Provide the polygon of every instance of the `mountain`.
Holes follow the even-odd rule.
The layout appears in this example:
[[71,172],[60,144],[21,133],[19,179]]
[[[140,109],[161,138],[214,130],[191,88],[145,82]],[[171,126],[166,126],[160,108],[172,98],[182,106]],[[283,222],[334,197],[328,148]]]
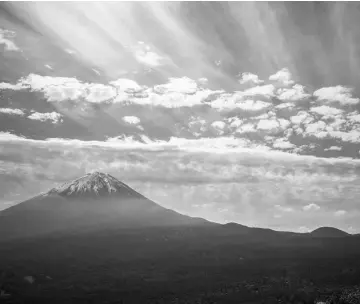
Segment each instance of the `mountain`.
[[[299,235],[295,233],[276,231],[269,229],[250,227],[235,223],[230,223],[223,225],[213,223],[201,218],[193,218],[162,207],[134,190],[111,175],[99,172],[94,172],[63,184],[37,196],[0,212],[0,241],[17,238],[43,236],[57,234],[75,234],[98,231],[117,231],[127,229],[140,229],[145,232],[144,228],[205,227],[208,233],[212,233],[213,237],[231,236],[270,242]],[[336,237],[347,236],[347,233],[338,229],[329,227],[322,227],[311,232],[308,236],[319,237]],[[187,234],[196,234],[194,230],[185,232]]]
[[203,219],[186,216],[165,208],[148,199],[114,177],[108,174],[95,172],[74,180],[0,212],[0,240],[23,237],[45,235],[53,233],[75,233],[97,230],[152,227],[200,226],[212,224]]
[[342,237],[349,236],[349,234],[339,229],[331,227],[320,227],[311,232],[310,233],[311,236],[318,237]]

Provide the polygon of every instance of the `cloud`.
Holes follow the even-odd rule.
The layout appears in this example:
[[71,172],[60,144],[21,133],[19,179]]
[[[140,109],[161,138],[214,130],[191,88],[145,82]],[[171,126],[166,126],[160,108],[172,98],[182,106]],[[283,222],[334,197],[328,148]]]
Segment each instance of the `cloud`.
[[1,29],[0,30],[0,45],[4,45],[5,50],[8,51],[20,51],[19,47],[11,40],[10,39],[15,37],[15,32],[7,30]]
[[236,117],[232,117],[228,118],[228,121],[230,125],[228,125],[232,128],[237,128],[241,125],[243,124],[244,120],[240,119],[239,118],[235,116]]
[[359,98],[353,98],[352,95],[352,89],[338,85],[339,86],[330,87],[326,87],[316,90],[313,94],[318,100],[322,100],[330,102],[337,102],[343,105],[354,105],[359,103]]
[[306,211],[316,211],[320,210],[320,206],[314,203],[311,203],[303,207],[303,210]]
[[215,94],[209,90],[200,90],[193,94],[189,94],[177,92],[170,92],[165,94],[161,94],[155,93],[149,90],[146,92],[148,96],[145,98],[137,98],[131,99],[131,102],[142,105],[147,105],[160,106],[168,108],[191,107],[198,105],[202,105],[204,100],[206,100],[210,95]]
[[299,101],[305,99],[310,98],[311,95],[305,92],[305,90],[304,86],[298,84],[294,84],[292,88],[279,88],[277,91],[277,98],[282,101]]
[[138,42],[138,44],[133,48],[135,57],[138,62],[147,65],[147,66],[156,67],[164,64],[165,60],[165,58],[152,51],[150,46],[142,42]]
[[86,86],[80,81],[75,78],[43,76],[34,74],[31,74],[26,77],[19,80],[18,85],[22,87],[22,89],[29,89],[32,91],[43,92],[48,101],[53,102],[57,102],[67,100],[77,100],[86,95]]
[[334,138],[340,139],[345,142],[356,143],[360,143],[360,130],[356,129],[354,129],[352,130],[347,132],[339,131],[332,131],[328,133],[328,135]]
[[289,120],[281,118],[277,119],[278,123],[279,121],[280,129],[283,130],[284,130],[288,128],[290,124],[291,124]]
[[173,145],[176,147],[189,151],[211,151],[214,153],[218,152],[221,153],[226,153],[232,150],[235,152],[244,149],[246,150],[251,149],[263,151],[269,149],[267,147],[244,138],[225,137],[209,138],[200,138],[195,140],[193,139],[178,138],[172,137],[166,145]]
[[225,134],[224,133],[224,131],[226,127],[226,123],[222,121],[213,121],[215,122],[211,123],[211,126],[216,130],[219,135]]
[[34,112],[26,118],[28,118],[28,119],[41,121],[43,122],[47,121],[51,121],[54,124],[58,124],[56,123],[62,122],[62,115],[56,112],[44,113]]
[[294,81],[292,79],[292,75],[288,69],[287,68],[283,68],[276,73],[272,75],[269,76],[269,80],[272,81],[274,81],[286,86],[293,85],[294,83]]
[[[106,102],[110,100],[115,100],[116,95],[121,95],[127,97],[136,90],[141,88],[136,83],[130,80],[125,80],[121,79],[111,82],[111,85],[95,84],[84,83],[75,78],[43,76],[34,74],[30,74],[30,75],[19,80],[19,81],[15,86],[16,89],[29,89],[36,92],[42,92],[49,102],[60,102],[68,100],[79,102],[82,100],[91,103],[99,103]],[[12,87],[8,85],[7,89],[12,89]]]
[[248,84],[248,83],[256,85],[261,84],[265,81],[262,80],[260,79],[259,78],[257,75],[247,72],[241,74],[241,78],[239,79],[239,83],[242,84]]
[[257,125],[257,129],[260,130],[276,132],[283,130],[284,130],[290,125],[290,121],[280,118],[281,119],[276,119],[269,117],[270,119],[260,119]]
[[207,123],[205,119],[202,119],[199,117],[190,116],[188,126],[190,133],[191,131],[193,135],[197,137],[199,136],[207,130]]
[[[33,111],[32,112],[27,118],[32,120],[36,120],[44,122],[45,121],[50,121],[55,124],[61,122],[62,122],[62,115],[56,112],[46,113],[41,113]],[[21,109],[1,108],[0,109],[0,113],[11,115],[21,116],[25,116],[25,112]]]
[[342,149],[342,147],[336,146],[332,146],[323,150],[326,151],[341,151]]
[[[239,119],[230,121],[227,127],[237,137],[247,136],[251,133],[257,136],[259,141],[264,140],[265,133],[283,137],[279,132],[287,132],[286,137],[302,135],[300,140],[322,140],[333,139],[351,143],[356,143],[360,142],[359,126],[360,118],[358,111],[349,112],[348,108],[333,107],[326,105],[319,105],[307,107],[314,102],[298,102],[310,96],[300,84],[293,84],[287,87],[280,83],[289,83],[291,76],[283,70],[271,76],[273,83],[269,84],[265,83],[257,84],[242,91],[226,92],[222,90],[212,90],[201,86],[200,82],[187,77],[170,78],[166,83],[150,87],[139,84],[133,80],[122,78],[103,84],[82,82],[76,78],[43,76],[31,74],[21,79],[15,84],[0,84],[4,89],[25,90],[43,93],[49,102],[55,103],[71,101],[70,105],[81,106],[84,116],[88,110],[93,108],[90,104],[104,104],[110,113],[112,109],[119,109],[119,105],[127,106],[136,105],[145,107],[152,106],[152,113],[163,113],[163,109],[183,109],[175,115],[176,119],[184,121],[162,128],[167,128],[167,132],[176,135],[199,137],[204,135],[206,131],[216,130],[216,136],[222,136],[228,131],[220,130],[218,125],[206,130],[215,121],[226,121],[227,117],[239,117]],[[296,146],[297,141],[290,142],[285,139],[271,140],[274,149],[285,149],[293,153],[311,153],[308,148],[310,143],[302,143],[300,148]],[[257,78],[255,74],[245,73],[242,79],[254,82]],[[198,122],[190,122],[190,114],[198,118]],[[146,124],[140,128],[146,133]],[[278,104],[278,99],[285,102]],[[184,108],[191,109],[192,113]]]
[[349,120],[354,123],[360,123],[360,114],[357,112],[352,112],[350,113],[345,117]]
[[[49,102],[60,102],[65,101],[114,104],[128,104],[149,105],[170,108],[205,106],[221,111],[228,112],[239,110],[250,112],[257,112],[269,109],[287,109],[295,113],[295,106],[293,102],[305,99],[310,96],[301,84],[293,84],[289,87],[275,88],[279,85],[290,84],[291,74],[286,70],[282,70],[270,77],[276,84],[263,84],[255,74],[243,73],[241,78],[244,83],[252,82],[255,86],[242,91],[226,92],[222,90],[216,90],[206,89],[200,86],[202,81],[195,81],[189,77],[169,78],[167,83],[149,87],[140,85],[133,80],[121,78],[117,80],[111,81],[107,84],[85,83],[75,78],[43,76],[32,74],[19,80],[16,84],[0,83],[0,89],[29,90],[43,93]],[[323,116],[326,120],[332,116],[345,114],[343,110],[323,105],[311,107],[311,112]],[[298,113],[290,118],[291,122],[297,124],[309,124],[314,118],[304,109],[300,108]],[[271,125],[275,128],[279,124],[275,121],[260,122],[260,129],[264,131],[263,124]],[[355,111],[348,118],[356,123],[359,119],[360,115]],[[274,96],[285,103],[276,106],[271,100]],[[302,130],[297,127],[298,132]]]
[[0,85],[0,90],[21,90],[25,88],[19,83],[15,84],[13,84],[7,83],[1,82]]
[[269,111],[267,112],[257,116],[253,117],[255,119],[270,119],[268,118],[272,119],[276,119],[276,113],[273,111]]
[[74,147],[83,148],[94,147],[125,150],[134,149],[139,149],[142,151],[179,151],[211,153],[243,153],[248,156],[259,157],[266,161],[270,158],[280,159],[283,161],[290,161],[294,166],[294,162],[308,162],[312,164],[317,163],[332,166],[335,164],[353,167],[354,166],[360,165],[360,161],[352,159],[328,158],[321,158],[310,155],[299,155],[277,151],[270,151],[268,147],[260,145],[245,138],[224,137],[191,139],[184,138],[172,137],[168,141],[160,140],[150,140],[143,136],[141,141],[133,136],[125,137],[126,136],[109,138],[105,141],[84,141],[76,139],[50,138],[43,140],[39,140],[29,139],[6,132],[0,132],[0,142],[7,143],[20,143],[38,146],[45,146]]
[[292,212],[295,210],[291,207],[284,206],[278,205],[273,206],[278,210],[284,212]]
[[4,108],[0,108],[0,113],[12,115],[24,116],[25,115],[24,111],[20,109]]
[[140,119],[138,117],[134,116],[125,116],[122,118],[126,123],[131,124],[136,124],[134,125],[140,124]]
[[219,153],[238,152],[242,151],[246,152],[252,149],[260,151],[268,150],[267,147],[243,138],[225,137],[209,138],[189,139],[185,138],[171,137],[169,141],[159,140],[152,141],[145,137],[141,137],[141,141],[131,136],[127,137],[123,136],[109,138],[105,141],[83,141],[75,139],[50,138],[45,141],[37,141],[30,139],[23,138],[7,132],[0,132],[0,141],[12,141],[16,142],[46,144],[50,143],[56,145],[84,147],[102,147],[123,149],[127,150],[132,149],[137,149],[153,151],[157,151],[171,149],[169,150],[177,149],[180,151],[197,152],[206,152]]
[[256,132],[256,126],[254,124],[250,123],[245,123],[247,124],[242,124],[241,126],[237,128],[235,132],[238,133],[251,133]]
[[311,232],[311,229],[305,226],[302,226],[298,228],[298,232],[303,233],[307,233]]
[[162,64],[163,58],[154,52],[146,51],[139,50],[135,52],[135,56],[137,60],[141,63],[151,66],[158,66]]
[[337,216],[343,216],[348,213],[344,210],[338,210],[334,212],[334,215]]
[[236,107],[246,111],[258,111],[270,107],[271,105],[270,103],[259,100],[255,100],[257,101],[247,99],[237,104]]
[[335,108],[324,105],[316,107],[313,107],[309,110],[314,113],[316,113],[322,116],[326,116],[328,117],[332,116],[341,115],[344,111],[340,109]]
[[256,100],[248,99],[249,97],[242,92],[236,92],[232,94],[228,93],[223,94],[219,94],[218,97],[208,104],[212,107],[221,110],[229,110],[240,109],[244,111],[259,111],[263,110],[272,106],[272,104],[268,102],[260,100]]
[[295,107],[295,104],[294,103],[286,102],[288,103],[283,103],[276,106],[274,107],[277,109],[289,109]]
[[303,124],[308,124],[314,121],[314,117],[312,115],[305,111],[300,111],[295,115],[290,117],[290,119],[293,124],[298,124],[296,125]]
[[157,93],[163,94],[168,93],[174,93],[174,92],[186,94],[194,94],[196,93],[198,88],[197,83],[193,80],[187,77],[184,77],[180,78],[169,78],[169,80],[167,84],[162,85],[158,85],[154,87],[154,91]]
[[59,77],[43,76],[35,74],[29,74],[28,76],[20,79],[18,83],[24,88],[24,89],[29,88],[35,91],[39,91],[43,90],[48,87],[55,86],[64,86],[75,87],[80,86],[81,82],[75,78],[63,77]]
[[109,84],[113,86],[119,90],[126,93],[137,93],[142,91],[146,89],[146,87],[143,87],[133,80],[128,79],[124,78],[121,78],[114,81],[111,81]]
[[208,79],[204,77],[200,78],[199,77],[198,82],[202,85],[206,85],[208,83]]
[[345,142],[356,143],[360,143],[360,132],[357,124],[350,125],[352,124],[347,123],[351,120],[345,120],[343,117],[342,112],[338,112],[336,108],[335,110],[329,107],[323,106],[325,107],[320,107],[314,111],[321,115],[323,120],[332,120],[332,122],[325,121],[321,120],[314,121],[314,117],[303,111],[300,112],[295,116],[290,117],[290,120],[295,124],[303,124],[304,131],[300,128],[294,128],[295,132],[304,136],[312,136],[321,139],[330,138],[339,139]]
[[309,124],[306,125],[305,128],[306,135],[310,135],[315,136],[319,138],[323,138],[327,136],[328,136],[328,134],[326,130],[326,123],[323,121],[319,121]]
[[296,147],[297,146],[291,143],[286,139],[282,138],[279,138],[274,141],[273,146],[274,148],[283,150],[292,149]]
[[264,98],[269,99],[275,96],[275,88],[272,84],[268,84],[266,85],[256,86],[248,89],[242,92],[242,95],[247,97],[251,97],[251,96],[255,97],[257,96],[261,96]]
[[91,103],[101,103],[107,101],[112,100],[116,97],[117,93],[116,88],[110,86],[99,84],[88,85],[88,94],[85,96],[85,100]]
[[275,129],[279,127],[279,123],[275,120],[267,119],[261,119],[257,125],[257,128],[260,130],[270,130]]
[[[338,114],[340,115],[332,116],[325,116],[321,118],[327,120],[328,126],[328,130],[332,131],[333,130],[337,131],[342,130],[348,125],[350,125],[349,122],[349,121],[344,115]],[[350,121],[351,123],[351,120]]]

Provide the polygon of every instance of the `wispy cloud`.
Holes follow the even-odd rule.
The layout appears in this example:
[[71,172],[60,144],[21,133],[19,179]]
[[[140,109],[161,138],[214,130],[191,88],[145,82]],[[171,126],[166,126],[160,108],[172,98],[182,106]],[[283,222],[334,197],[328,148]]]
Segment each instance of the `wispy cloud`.
[[[62,122],[62,116],[61,114],[56,112],[42,113],[32,110],[30,115],[26,117],[31,120],[36,120],[44,122],[45,121],[50,121],[55,124],[61,122]],[[0,113],[10,115],[20,116],[22,117],[26,115],[26,114],[23,109],[4,108],[0,108]]]
[[36,112],[32,112],[32,114],[27,117],[28,119],[42,121],[42,122],[46,121],[50,121],[55,124],[61,122],[62,120],[62,115],[56,112],[44,113]]
[[7,51],[18,51],[20,50],[18,46],[16,45],[12,39],[16,36],[15,32],[3,29],[0,29],[0,45],[3,45],[6,52]]
[[336,216],[344,216],[347,212],[344,210],[338,210],[334,213],[335,215]]
[[331,146],[331,147],[325,149],[325,151],[341,151],[342,149],[342,147],[335,146]]
[[146,45],[142,43],[136,47],[134,51],[134,55],[137,61],[143,64],[153,67],[160,66],[164,64],[166,60],[167,59],[163,57],[152,51],[151,50],[150,46]]
[[303,210],[306,211],[316,211],[320,209],[320,206],[314,203],[310,203],[312,204],[309,204],[303,207]]
[[293,208],[279,205],[275,205],[275,208],[280,211],[285,212],[293,212],[294,210]]
[[23,116],[25,115],[24,111],[21,109],[4,108],[0,108],[0,113],[12,115],[16,115]]

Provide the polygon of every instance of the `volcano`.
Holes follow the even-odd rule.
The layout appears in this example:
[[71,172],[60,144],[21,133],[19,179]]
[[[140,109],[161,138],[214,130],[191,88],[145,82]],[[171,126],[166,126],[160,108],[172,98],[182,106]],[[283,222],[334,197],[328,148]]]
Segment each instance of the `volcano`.
[[45,235],[57,233],[76,233],[108,229],[144,228],[149,227],[197,226],[210,225],[212,224],[204,219],[189,217],[165,208],[150,200],[109,174],[98,172],[94,172],[52,189],[35,197],[4,210],[0,212],[0,240]]

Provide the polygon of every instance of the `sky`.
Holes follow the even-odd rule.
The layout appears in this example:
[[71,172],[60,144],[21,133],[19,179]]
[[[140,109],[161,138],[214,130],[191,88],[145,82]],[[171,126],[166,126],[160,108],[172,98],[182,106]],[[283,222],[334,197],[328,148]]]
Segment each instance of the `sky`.
[[360,84],[360,5],[354,2],[49,2],[5,2],[0,4],[0,211],[50,188],[93,171],[107,172],[163,206],[191,216],[199,216],[218,223],[235,222],[245,225],[291,231],[306,232],[321,226],[333,226],[351,233],[360,233]]

